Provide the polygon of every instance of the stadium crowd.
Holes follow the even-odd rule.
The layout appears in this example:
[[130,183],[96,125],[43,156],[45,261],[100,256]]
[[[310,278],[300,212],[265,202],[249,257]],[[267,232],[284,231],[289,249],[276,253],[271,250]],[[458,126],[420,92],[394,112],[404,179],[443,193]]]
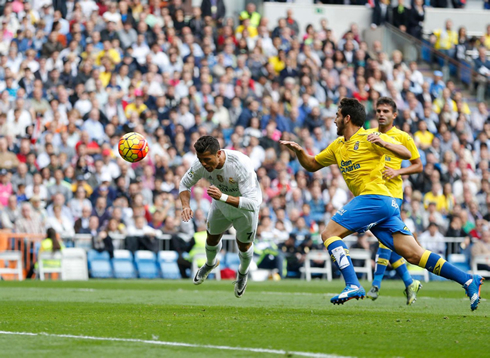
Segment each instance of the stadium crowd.
[[[467,237],[466,248],[473,239],[475,252],[490,252],[490,174],[489,170],[490,114],[484,102],[472,109],[452,81],[444,82],[440,71],[426,78],[414,63],[405,63],[401,52],[385,53],[379,42],[370,50],[355,24],[344,34],[333,34],[326,19],[320,25],[309,25],[302,36],[292,10],[275,25],[262,17],[250,3],[238,18],[226,18],[222,1],[205,0],[188,15],[179,0],[169,2],[136,0],[59,2],[45,0],[7,1],[0,20],[2,26],[0,50],[0,196],[2,229],[22,233],[42,233],[51,226],[67,241],[77,233],[92,234],[94,248],[113,250],[112,236],[123,235],[137,239],[127,243],[133,248],[158,249],[156,238],[163,234],[193,233],[204,225],[211,200],[206,191],[207,183],[202,181],[193,189],[191,206],[196,215],[193,224],[180,221],[179,180],[196,157],[193,144],[202,135],[214,135],[224,148],[242,151],[253,159],[264,197],[257,239],[284,253],[292,270],[300,266],[306,252],[318,243],[318,234],[332,215],[352,198],[337,166],[311,174],[302,170],[292,153],[278,145],[279,138],[297,140],[310,154],[319,153],[337,136],[334,119],[339,99],[353,96],[365,105],[368,117],[366,128],[376,127],[375,114],[376,100],[381,96],[391,96],[397,102],[399,114],[395,124],[414,136],[425,168],[422,174],[404,178],[405,198],[401,216],[426,248],[442,254],[446,251],[443,237]],[[147,160],[132,165],[118,156],[117,144],[122,134],[134,131],[145,135],[151,148]],[[363,236],[356,245],[369,248],[370,242]],[[182,249],[181,244],[173,242],[174,248]]]

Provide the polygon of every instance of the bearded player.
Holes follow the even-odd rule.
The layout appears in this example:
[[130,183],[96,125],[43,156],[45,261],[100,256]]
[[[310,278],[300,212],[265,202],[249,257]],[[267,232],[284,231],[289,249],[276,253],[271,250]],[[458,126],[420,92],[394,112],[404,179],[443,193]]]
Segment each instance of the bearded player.
[[364,106],[355,99],[345,97],[340,103],[335,121],[339,137],[317,156],[311,156],[297,143],[290,141],[280,141],[286,147],[295,152],[300,163],[307,171],[314,172],[334,164],[338,165],[348,187],[355,197],[332,217],[322,235],[322,241],[342,273],[347,286],[342,292],[331,299],[332,304],[343,304],[346,300],[365,298],[365,292],[356,275],[347,247],[341,239],[355,232],[363,232],[376,227],[378,240],[384,245],[399,254],[411,263],[443,277],[453,280],[461,284],[470,300],[471,311],[477,309],[480,299],[480,290],[484,279],[478,275],[471,275],[460,270],[438,255],[420,247],[400,218],[398,205],[385,184],[382,173],[385,165],[384,156],[395,156],[401,159],[410,159],[413,155],[408,149],[386,134],[380,133],[370,133],[362,128],[365,122],[366,114]]

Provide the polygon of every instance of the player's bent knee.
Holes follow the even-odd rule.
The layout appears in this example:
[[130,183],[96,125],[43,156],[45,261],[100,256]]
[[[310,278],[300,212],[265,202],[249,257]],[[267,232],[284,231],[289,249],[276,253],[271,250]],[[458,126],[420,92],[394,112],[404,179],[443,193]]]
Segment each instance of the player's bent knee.
[[237,240],[237,244],[239,249],[241,252],[245,252],[249,250],[252,245],[252,243],[243,243]]
[[393,235],[395,248],[397,253],[406,259],[410,264],[418,265],[423,254],[425,250],[417,244],[413,236],[406,235],[399,233],[395,233],[397,234]]
[[327,240],[332,237],[338,237],[343,238],[352,233],[352,232],[347,229],[334,221],[330,220],[325,229],[322,233],[321,236],[323,243]]
[[404,258],[411,264],[418,266],[421,258],[421,256],[416,254],[411,254],[413,255],[406,255],[409,256]]
[[222,234],[214,235],[213,235],[208,232],[207,233],[207,241],[206,239],[207,244],[211,246],[215,246],[219,244],[220,240],[221,240]]

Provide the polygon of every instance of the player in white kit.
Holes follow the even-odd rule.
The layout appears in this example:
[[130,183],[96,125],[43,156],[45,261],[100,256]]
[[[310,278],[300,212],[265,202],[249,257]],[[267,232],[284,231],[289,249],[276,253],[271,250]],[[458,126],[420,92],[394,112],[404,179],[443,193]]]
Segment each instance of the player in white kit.
[[222,248],[221,240],[222,234],[232,226],[236,229],[236,237],[239,250],[240,263],[235,284],[235,296],[239,298],[244,294],[247,284],[248,270],[253,257],[253,242],[255,238],[258,221],[259,210],[262,202],[262,194],[253,165],[249,157],[237,151],[220,149],[219,142],[212,136],[203,136],[197,140],[194,146],[198,158],[184,175],[180,183],[179,193],[183,208],[182,213],[182,219],[186,222],[192,219],[193,213],[190,207],[190,189],[202,178],[207,179],[211,184],[207,191],[213,199],[207,220],[207,238],[205,248],[207,262],[197,272],[193,280],[194,284],[199,285],[204,281],[212,270],[218,266],[219,262],[216,257]]

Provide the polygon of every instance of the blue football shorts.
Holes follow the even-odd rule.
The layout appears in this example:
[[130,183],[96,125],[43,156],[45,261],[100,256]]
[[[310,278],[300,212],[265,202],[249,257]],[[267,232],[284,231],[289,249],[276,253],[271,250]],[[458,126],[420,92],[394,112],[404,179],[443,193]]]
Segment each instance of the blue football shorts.
[[400,214],[400,206],[403,200],[380,195],[361,195],[353,199],[335,214],[332,218],[333,221],[353,232],[363,233],[369,230],[377,237],[379,241],[392,250],[394,250],[393,238],[393,234],[399,232],[405,235],[412,235],[401,219]]

